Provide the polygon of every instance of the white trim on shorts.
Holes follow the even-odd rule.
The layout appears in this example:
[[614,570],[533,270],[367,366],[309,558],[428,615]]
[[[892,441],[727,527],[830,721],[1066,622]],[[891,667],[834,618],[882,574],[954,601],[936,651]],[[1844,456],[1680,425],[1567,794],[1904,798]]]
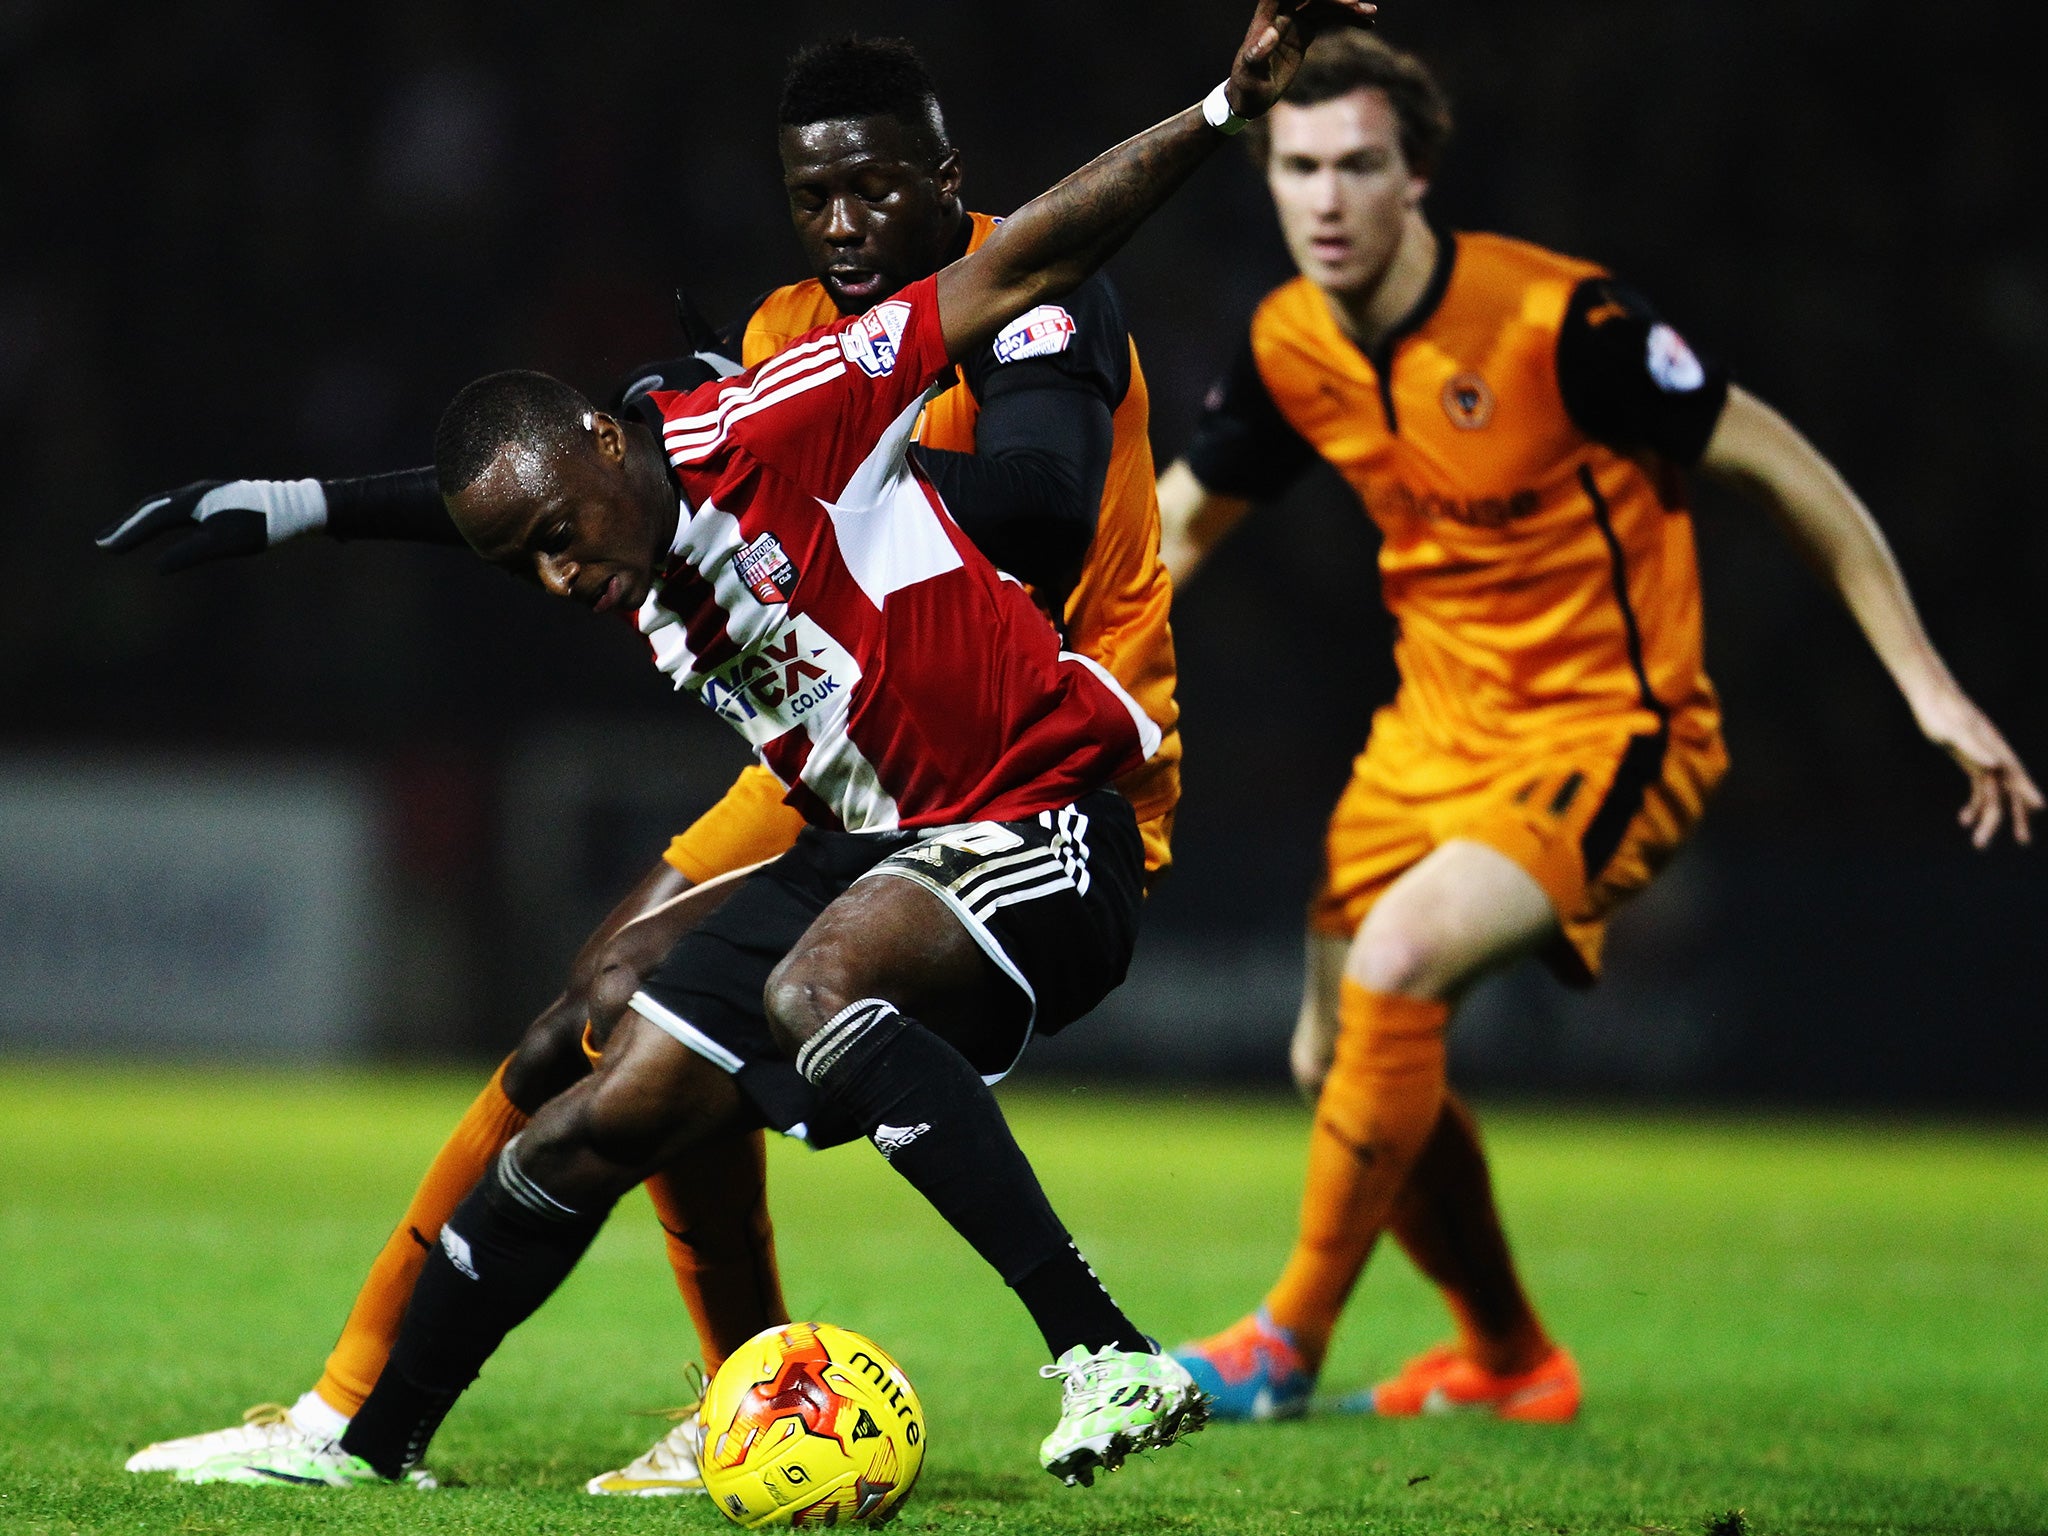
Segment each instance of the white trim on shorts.
[[627,1005],[645,1019],[684,1046],[729,1074],[736,1074],[744,1064],[742,1059],[676,1014],[644,991],[637,991]]
[[[642,990],[634,994],[627,1004],[632,1010],[684,1046],[729,1074],[736,1074],[744,1064],[742,1060]],[[808,1144],[808,1123],[801,1121],[792,1126],[780,1129],[780,1135]]]

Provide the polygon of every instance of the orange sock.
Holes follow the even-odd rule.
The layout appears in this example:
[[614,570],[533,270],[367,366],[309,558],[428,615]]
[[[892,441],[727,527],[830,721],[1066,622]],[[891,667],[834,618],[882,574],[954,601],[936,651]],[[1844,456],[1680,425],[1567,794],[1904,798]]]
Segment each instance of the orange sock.
[[508,1059],[469,1107],[428,1168],[401,1221],[373,1263],[314,1391],[340,1413],[352,1416],[371,1391],[386,1362],[423,1264],[445,1221],[482,1176],[489,1163],[527,1123],[529,1117],[510,1102],[501,1086]]
[[1495,1205],[1486,1160],[1471,1113],[1454,1094],[1446,1096],[1437,1124],[1395,1201],[1389,1226],[1418,1269],[1438,1287],[1458,1327],[1462,1351],[1487,1371],[1510,1376],[1535,1368],[1554,1348],[1520,1284]]
[[667,1249],[678,1286],[696,1324],[707,1373],[714,1374],[730,1352],[762,1330],[791,1320],[782,1293],[765,1188],[765,1135],[757,1129],[719,1140],[692,1152],[682,1164],[651,1177],[645,1184],[667,1237]]
[[1408,1175],[1437,1122],[1445,1094],[1445,1028],[1451,1012],[1449,1004],[1372,992],[1347,977],[1342,982],[1339,1003],[1340,1027],[1332,1064],[1316,1107],[1297,1245],[1265,1304],[1274,1322],[1292,1333],[1310,1368],[1318,1370],[1337,1320]]

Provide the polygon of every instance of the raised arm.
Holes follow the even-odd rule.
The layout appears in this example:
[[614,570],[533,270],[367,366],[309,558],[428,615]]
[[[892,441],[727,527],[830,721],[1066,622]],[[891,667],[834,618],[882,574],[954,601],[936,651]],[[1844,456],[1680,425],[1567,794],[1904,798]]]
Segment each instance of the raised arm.
[[1810,441],[1770,406],[1740,388],[1732,388],[1700,465],[1705,473],[1757,495],[1846,606],[1903,695],[1924,735],[1956,760],[1970,780],[1970,795],[1958,818],[1978,848],[1987,847],[2009,816],[2017,842],[2030,842],[2029,816],[2043,808],[2043,796],[2001,733],[1961,689],[1925,631],[1891,550],[1861,500]]
[[941,270],[936,288],[947,355],[958,362],[992,339],[1008,320],[1074,289],[1115,252],[1133,232],[1232,133],[1267,111],[1292,80],[1306,46],[1320,29],[1367,21],[1377,8],[1366,0],[1261,0],[1224,85],[1202,105],[1193,106],[1104,153],[1007,218],[978,250]]

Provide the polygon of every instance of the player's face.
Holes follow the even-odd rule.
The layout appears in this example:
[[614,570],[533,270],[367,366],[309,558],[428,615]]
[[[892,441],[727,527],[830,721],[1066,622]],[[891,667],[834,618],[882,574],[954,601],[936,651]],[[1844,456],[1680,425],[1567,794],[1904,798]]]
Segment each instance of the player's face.
[[1288,248],[1300,271],[1319,287],[1340,297],[1372,290],[1384,274],[1400,242],[1405,219],[1420,203],[1428,184],[1409,170],[1400,147],[1398,118],[1382,90],[1362,89],[1310,107],[1281,103],[1270,114],[1270,149],[1266,173]]
[[472,484],[446,501],[459,530],[483,558],[555,595],[571,599],[600,612],[636,610],[651,590],[657,565],[674,534],[679,508],[656,459],[651,473],[618,421],[596,412],[587,438],[544,454],[506,448]]
[[935,152],[927,135],[891,117],[876,116],[783,127],[779,139],[791,217],[811,269],[842,314],[860,313],[945,264],[958,227],[960,170],[957,154]]

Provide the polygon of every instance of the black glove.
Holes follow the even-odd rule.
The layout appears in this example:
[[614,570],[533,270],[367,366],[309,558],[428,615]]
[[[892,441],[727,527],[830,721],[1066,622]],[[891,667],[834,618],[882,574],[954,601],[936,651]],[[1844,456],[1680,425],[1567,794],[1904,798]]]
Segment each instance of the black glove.
[[256,554],[294,537],[325,528],[328,518],[327,495],[318,479],[287,480],[196,481],[171,492],[150,496],[95,537],[98,546],[115,554],[130,551],[168,531],[185,530],[158,558],[158,569],[166,574],[215,560]]

